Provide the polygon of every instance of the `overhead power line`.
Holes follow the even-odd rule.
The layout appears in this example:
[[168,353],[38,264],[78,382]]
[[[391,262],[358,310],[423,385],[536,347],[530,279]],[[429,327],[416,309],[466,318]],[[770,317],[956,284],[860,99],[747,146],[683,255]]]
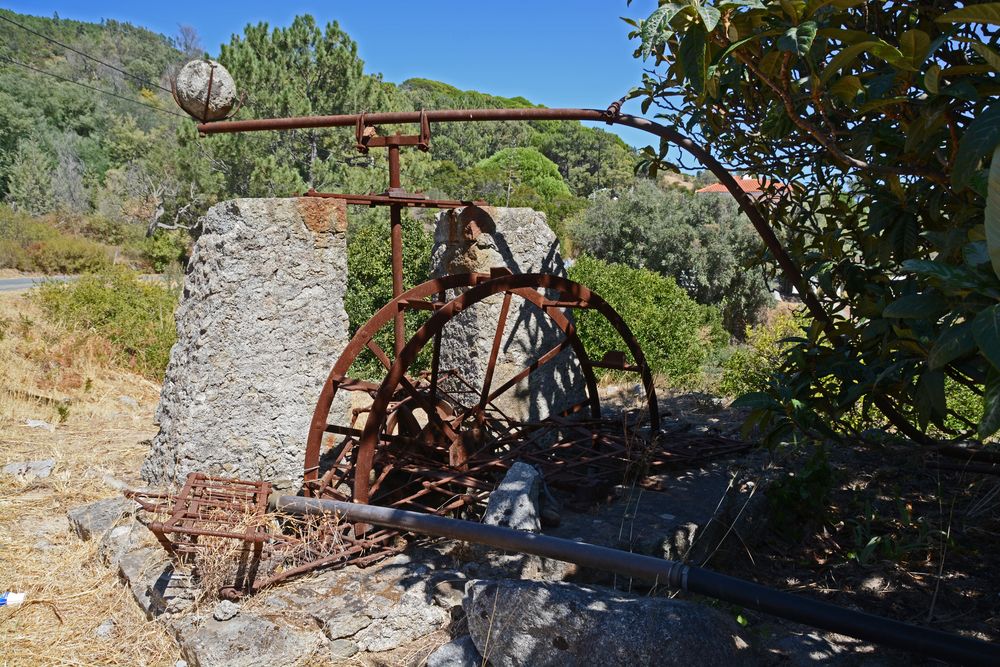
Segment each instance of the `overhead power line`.
[[163,113],[182,118],[188,118],[185,115],[164,109],[109,91],[102,89],[50,72],[41,69],[13,59],[0,54],[1,58],[11,63],[50,77],[82,87],[92,91],[113,97]]
[[133,74],[119,67],[109,64],[73,47],[67,45],[32,29],[5,16],[0,13],[0,19],[61,47],[99,64],[116,71],[139,82],[159,89],[164,92],[171,93],[169,89],[143,78]]

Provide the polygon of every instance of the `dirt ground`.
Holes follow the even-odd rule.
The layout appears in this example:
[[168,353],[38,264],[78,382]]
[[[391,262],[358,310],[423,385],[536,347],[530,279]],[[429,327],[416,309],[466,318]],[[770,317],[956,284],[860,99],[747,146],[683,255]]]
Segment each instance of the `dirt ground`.
[[[775,457],[770,469],[756,476],[767,498],[767,530],[732,549],[727,560],[706,566],[772,587],[897,620],[988,641],[1000,640],[1000,476],[937,469],[911,445],[896,444],[873,447],[828,446],[827,453],[832,474],[824,512],[811,506],[808,453]],[[781,623],[766,615],[744,612],[748,631],[765,634],[780,631]],[[774,484],[792,470],[803,484]]]
[[[69,532],[65,511],[74,506],[118,493],[115,480],[129,482],[147,449],[143,442],[155,433],[153,418],[159,388],[140,376],[107,366],[108,352],[101,342],[88,336],[72,335],[48,322],[24,296],[4,295],[0,297],[0,467],[14,462],[51,459],[56,462],[50,476],[35,480],[0,474],[0,590],[27,593],[25,606],[0,608],[0,665],[173,665],[179,656],[174,643],[156,622],[148,622],[114,573],[98,562],[94,543],[83,542]],[[106,634],[96,634],[103,622]]]

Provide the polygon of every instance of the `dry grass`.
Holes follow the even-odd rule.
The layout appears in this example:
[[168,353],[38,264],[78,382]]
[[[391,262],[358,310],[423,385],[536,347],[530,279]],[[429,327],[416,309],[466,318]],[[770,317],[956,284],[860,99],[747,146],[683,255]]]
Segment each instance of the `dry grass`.
[[[29,480],[0,474],[0,589],[27,593],[26,606],[0,609],[0,665],[170,665],[179,658],[175,645],[158,623],[147,621],[115,574],[99,563],[94,543],[85,543],[69,533],[65,513],[70,507],[118,493],[105,479],[109,478],[132,482],[147,447],[142,443],[155,433],[153,417],[159,386],[138,376],[109,366],[110,352],[106,343],[95,337],[70,333],[50,323],[24,296],[0,294],[0,466],[11,462],[51,458],[57,462],[49,478]],[[95,628],[110,618],[115,627],[107,638],[97,637]],[[55,426],[54,430],[27,427],[26,420],[43,420]]]

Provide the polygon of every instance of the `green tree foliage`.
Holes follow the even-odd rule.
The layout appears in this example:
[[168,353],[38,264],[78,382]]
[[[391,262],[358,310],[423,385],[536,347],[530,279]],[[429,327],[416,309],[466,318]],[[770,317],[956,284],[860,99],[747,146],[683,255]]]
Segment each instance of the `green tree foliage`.
[[943,429],[954,412],[944,391],[947,377],[981,395],[984,409],[976,430],[984,438],[1000,429],[1000,169],[992,157],[1000,139],[1000,107],[997,102],[997,19],[1000,3],[969,3],[961,10],[948,3],[774,2],[720,2],[663,3],[646,20],[634,22],[638,57],[651,59],[654,71],[645,76],[639,92],[644,110],[656,105],[668,124],[683,125],[731,166],[771,180],[770,196],[760,202],[818,295],[831,321],[819,323],[786,352],[787,368],[794,370],[769,397],[753,396],[745,402],[761,409],[754,418],[771,417],[775,437],[798,424],[828,434],[847,428],[845,416],[877,399],[897,425],[916,435],[899,414],[907,416],[923,430],[931,424]]
[[[489,123],[445,123],[435,124],[432,129],[432,152],[435,161],[447,161],[462,169],[467,169],[505,148],[529,145],[535,132],[529,123],[525,122]],[[413,109],[508,108],[529,108],[537,106],[522,97],[507,98],[474,91],[464,91],[442,82],[425,79],[415,78],[402,82],[399,90],[405,95]]]
[[739,396],[756,392],[764,392],[769,389],[776,374],[780,371],[783,361],[785,347],[791,345],[790,339],[802,333],[804,325],[808,327],[808,318],[801,314],[785,311],[773,314],[771,320],[756,326],[747,328],[744,344],[737,348],[725,362],[719,389],[725,396]]
[[741,338],[747,326],[757,323],[770,299],[763,269],[759,262],[762,244],[752,227],[728,195],[696,194],[677,188],[664,190],[645,178],[616,198],[600,192],[570,229],[574,249],[604,260],[652,270],[671,277],[699,303],[720,305],[726,329]]
[[617,191],[625,188],[634,181],[635,154],[617,135],[603,130],[585,127],[575,122],[548,122],[538,123],[544,130],[532,136],[531,144],[558,166],[559,172],[571,191],[576,195],[585,196],[600,190],[609,189]]
[[[464,172],[505,149],[534,147],[554,163],[571,193],[577,196],[586,196],[602,188],[620,188],[631,182],[636,158],[633,151],[617,135],[569,121],[532,121],[496,123],[443,123],[434,125],[432,139],[434,161],[449,163]],[[477,91],[463,91],[444,83],[425,79],[409,79],[399,87],[416,109],[483,108],[525,108],[538,106],[521,97],[507,98],[485,94]],[[447,190],[446,183],[438,181],[434,184]],[[442,165],[437,168],[449,172],[452,167]]]
[[[710,309],[696,304],[672,279],[644,269],[636,269],[620,264],[609,263],[584,255],[579,257],[569,269],[569,277],[593,290],[619,312],[637,339],[652,371],[668,376],[671,381],[680,384],[690,383],[697,378],[700,367],[718,343],[713,341]],[[590,358],[600,360],[607,351],[627,351],[623,341],[611,325],[597,311],[576,312],[578,333]]]
[[553,198],[570,195],[570,191],[560,175],[557,165],[536,149],[528,147],[524,148],[505,148],[476,165],[492,183],[492,192],[484,193],[502,197],[505,193],[508,201],[512,192],[520,186],[525,186],[532,189],[544,198]]
[[134,222],[152,230],[162,225],[190,227],[209,204],[217,200],[221,180],[212,172],[208,156],[197,148],[193,126],[182,119],[129,103],[130,99],[167,112],[176,110],[167,89],[170,71],[178,64],[178,52],[168,38],[130,25],[109,20],[99,24],[26,16],[0,10],[13,20],[84,53],[90,53],[128,74],[103,66],[8,23],[0,22],[0,42],[11,49],[2,53],[57,76],[111,92],[125,99],[107,96],[0,60],[0,195],[7,197],[18,145],[25,141],[36,141],[49,163],[51,184],[47,199],[52,209],[82,215],[97,209],[121,222]]
[[[351,224],[348,240],[348,285],[344,304],[349,320],[352,335],[392,298],[390,229],[387,221],[379,218],[367,224]],[[404,288],[408,289],[429,279],[430,257],[433,240],[418,221],[404,214],[403,223],[403,254]],[[365,349],[351,369],[355,377],[380,381],[385,375],[385,369],[369,351]],[[394,343],[393,329],[391,322],[375,336],[376,341],[391,357]],[[406,316],[407,340],[426,319],[426,312],[408,312]],[[422,357],[417,363],[417,369],[422,368],[425,361]]]
[[[392,111],[400,109],[404,102],[392,85],[383,83],[380,77],[365,74],[363,61],[357,56],[357,45],[334,21],[321,28],[310,15],[302,15],[295,18],[287,28],[271,28],[265,23],[247,26],[242,36],[234,35],[230,43],[222,46],[219,59],[248,97],[241,117],[273,117],[354,113],[371,110]],[[280,194],[286,195],[312,187],[323,189],[343,182],[344,161],[353,152],[353,138],[349,133],[314,130],[215,136],[210,139],[214,152],[225,164],[226,189],[233,194],[254,196]],[[269,191],[266,186],[273,182],[280,183],[282,192]]]
[[7,202],[15,209],[34,215],[40,215],[52,209],[51,190],[52,183],[51,179],[52,165],[46,152],[34,140],[22,140],[9,167],[7,182]]

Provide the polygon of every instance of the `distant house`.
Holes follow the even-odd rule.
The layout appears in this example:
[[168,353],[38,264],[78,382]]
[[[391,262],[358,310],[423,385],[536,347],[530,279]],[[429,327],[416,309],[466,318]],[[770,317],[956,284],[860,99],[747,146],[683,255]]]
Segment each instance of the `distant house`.
[[[757,179],[749,178],[737,178],[736,181],[742,190],[754,198],[759,198],[764,195],[764,187],[769,183]],[[721,183],[714,183],[705,187],[696,190],[696,194],[717,193],[728,194],[729,190]],[[777,190],[783,189],[784,185],[776,182]]]

